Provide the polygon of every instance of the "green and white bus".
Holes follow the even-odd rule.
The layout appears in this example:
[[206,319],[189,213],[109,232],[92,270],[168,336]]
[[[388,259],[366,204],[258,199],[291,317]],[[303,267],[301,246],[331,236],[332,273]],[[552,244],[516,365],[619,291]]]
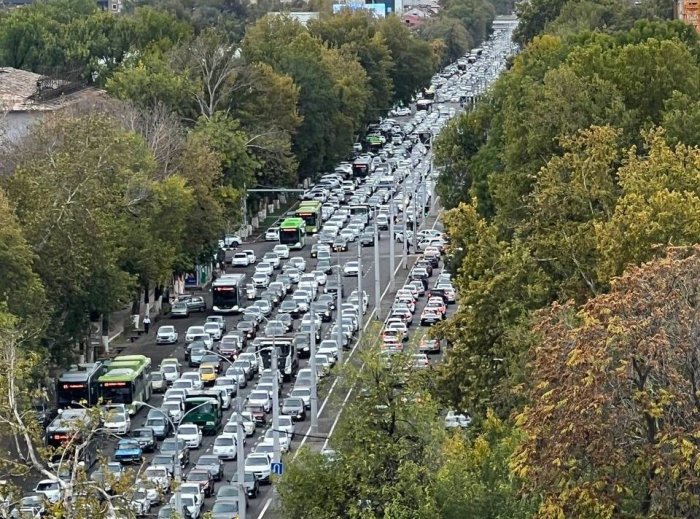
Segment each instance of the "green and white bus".
[[306,227],[306,234],[313,234],[319,231],[322,220],[322,205],[320,201],[305,201],[300,204],[295,213],[295,216],[304,220]]
[[151,386],[150,382],[151,362],[149,357],[142,355],[126,355],[116,357],[106,366],[107,372],[98,379],[100,397],[103,404],[125,404],[131,415],[135,414],[139,406],[133,404],[134,401],[147,402],[151,396]]
[[306,238],[306,223],[302,218],[290,217],[282,221],[279,228],[279,242],[286,245],[291,249],[301,249],[305,246]]

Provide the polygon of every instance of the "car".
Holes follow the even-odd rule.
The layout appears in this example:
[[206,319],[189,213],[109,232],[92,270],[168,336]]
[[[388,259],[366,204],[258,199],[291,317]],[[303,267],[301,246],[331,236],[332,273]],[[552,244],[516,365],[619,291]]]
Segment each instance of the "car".
[[357,261],[350,261],[345,263],[343,267],[343,275],[347,277],[353,276],[356,277],[359,275],[359,265]]
[[37,494],[42,496],[50,503],[56,503],[61,500],[63,492],[60,484],[57,480],[51,479],[42,479],[37,484],[33,490]]
[[[259,480],[253,472],[245,472],[244,475],[243,486],[246,492],[248,498],[254,499],[258,497],[259,493]],[[230,481],[232,485],[238,486],[238,475],[235,471]]]
[[280,228],[276,226],[275,226],[268,228],[265,233],[265,240],[268,241],[279,241],[279,236]]
[[219,498],[214,503],[210,512],[209,513],[212,519],[230,519],[239,517],[239,504],[237,498]]
[[344,236],[339,235],[333,240],[332,247],[333,251],[338,252],[343,252],[348,251],[348,241]]
[[140,517],[148,515],[154,503],[145,488],[139,488],[129,496],[129,505],[135,514]]
[[208,322],[204,324],[204,328],[205,332],[209,334],[213,342],[219,342],[222,336],[222,332],[221,328],[219,324],[214,322]]
[[171,305],[170,312],[171,317],[181,317],[185,318],[189,317],[190,312],[189,308],[185,302],[176,302]]
[[253,406],[258,407],[262,407],[266,413],[270,413],[272,408],[271,395],[266,391],[262,391],[254,390],[249,393],[247,400],[247,404]]
[[2,510],[5,517],[17,518],[38,519],[46,516],[46,506],[44,495],[28,495],[22,497],[9,514],[5,515],[8,511],[10,505],[3,504]]
[[161,370],[157,370],[150,373],[149,379],[150,378],[151,389],[153,393],[163,393],[167,389],[168,383],[166,379],[165,375]]
[[121,439],[117,444],[114,453],[114,459],[122,463],[141,463],[143,459],[143,450],[139,442],[135,439]]
[[421,314],[420,321],[421,326],[429,326],[440,322],[443,320],[443,316],[437,309],[429,308],[425,308]]
[[423,369],[430,367],[430,361],[425,353],[420,353],[416,354],[412,354],[411,357],[414,368]]
[[253,285],[257,288],[267,288],[270,282],[270,275],[265,272],[256,272],[252,277]]
[[360,236],[360,243],[362,247],[367,247],[372,246],[372,248],[375,244],[374,237],[374,233],[371,231],[364,231]]
[[178,428],[176,435],[176,438],[180,440],[184,440],[189,449],[199,449],[202,443],[202,437],[203,437],[201,429],[195,424],[181,424]]
[[245,473],[253,473],[261,483],[269,483],[270,481],[272,457],[268,454],[258,453],[251,453],[246,458],[244,464],[244,469]]
[[223,238],[218,241],[219,248],[224,248],[235,247],[240,246],[243,242],[242,238],[236,234],[226,234]]
[[467,428],[471,425],[472,419],[467,415],[460,413],[458,413],[453,410],[449,410],[445,418],[445,427],[449,429],[460,428]]
[[295,421],[304,421],[306,418],[306,411],[303,399],[295,397],[289,397],[284,399],[281,410],[281,414],[289,416]]
[[152,410],[159,414],[153,415],[149,414],[144,423],[144,427],[151,429],[153,432],[155,439],[162,440],[168,436],[172,427],[170,422],[160,410]]
[[204,326],[189,326],[185,334],[185,341],[187,345],[194,341],[196,336],[209,335],[205,331]]
[[288,265],[295,267],[298,271],[303,272],[306,270],[306,262],[304,258],[297,256],[296,256],[288,260]]
[[154,452],[157,446],[157,442],[155,434],[153,429],[149,427],[143,427],[132,430],[132,436],[139,444],[144,452]]
[[189,471],[186,477],[186,483],[196,483],[200,486],[201,491],[205,498],[213,496],[214,492],[214,485],[215,485],[213,476],[207,468],[203,468],[203,469],[195,467]]
[[129,432],[131,425],[131,420],[128,412],[125,408],[113,407],[109,407],[103,411],[103,427],[112,434],[121,435],[125,435]]
[[[266,263],[270,264],[274,270],[281,268],[281,258],[276,252],[268,251],[263,256],[263,263],[259,264],[258,267],[263,264]],[[272,272],[269,273],[272,274]]]
[[212,449],[212,454],[216,455],[219,459],[228,460],[235,460],[237,456],[237,452],[236,437],[229,433],[223,433],[215,439]]
[[174,326],[170,325],[166,325],[159,327],[156,336],[156,344],[176,344],[178,341],[178,334]]
[[161,444],[159,451],[160,454],[172,455],[176,455],[182,468],[186,467],[190,461],[190,450],[185,441],[181,438],[176,438],[172,437],[170,438],[166,438]]
[[231,267],[240,267],[245,268],[250,265],[250,259],[248,255],[244,252],[239,252],[241,253],[236,253],[232,256],[231,261]]
[[203,297],[199,296],[181,296],[178,301],[184,300],[188,307],[190,311],[195,311],[204,312],[208,309],[205,301]]
[[274,246],[273,251],[276,254],[282,259],[289,259],[290,254],[290,250],[288,246],[288,245],[283,244],[279,244]]
[[[182,506],[186,509],[189,514],[189,519],[199,519],[202,513],[203,501],[198,496],[190,494],[183,495],[179,495]],[[169,505],[174,508],[176,504],[178,496],[174,494],[170,497]]]
[[234,335],[225,335],[221,340],[218,346],[218,353],[224,357],[228,359],[235,359],[238,354],[242,351],[243,347],[242,342],[238,336]]

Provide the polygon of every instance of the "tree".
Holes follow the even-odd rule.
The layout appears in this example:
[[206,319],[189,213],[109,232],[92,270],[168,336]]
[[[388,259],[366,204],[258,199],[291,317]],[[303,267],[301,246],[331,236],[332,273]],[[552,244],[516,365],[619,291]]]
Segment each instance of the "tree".
[[700,146],[700,100],[694,100],[688,95],[675,91],[665,104],[661,125],[665,130],[670,144],[677,144],[681,143],[691,147],[696,146]]
[[5,308],[13,314],[27,320],[41,330],[43,310],[46,302],[44,290],[41,281],[33,269],[36,258],[32,250],[25,239],[23,233],[8,199],[0,187],[0,221],[4,222],[0,229],[0,277],[4,280],[0,295],[0,307]]
[[110,313],[125,301],[132,288],[132,278],[119,269],[119,245],[126,233],[139,227],[134,216],[147,197],[145,186],[154,168],[153,159],[140,138],[124,131],[110,119],[98,114],[90,114],[82,117],[65,116],[48,119],[34,130],[14,152],[11,161],[18,166],[5,181],[5,188],[27,240],[36,256],[34,267],[51,297],[51,319],[47,341],[55,354],[70,354],[70,348],[61,351],[63,346],[76,344],[86,338],[89,316]]
[[445,17],[432,19],[420,27],[420,33],[421,37],[428,41],[435,40],[443,40],[445,47],[444,53],[442,56],[440,64],[441,68],[463,56],[473,45],[473,41],[470,35],[462,24],[457,19]]
[[632,269],[613,281],[610,293],[593,298],[578,311],[572,304],[555,305],[541,314],[536,330],[540,337],[538,346],[531,351],[531,383],[528,389],[529,405],[518,419],[526,436],[514,459],[515,473],[524,478],[526,488],[543,494],[543,502],[538,517],[559,517],[563,515],[579,517],[689,517],[698,514],[696,494],[697,476],[694,464],[699,454],[696,440],[698,413],[698,363],[696,302],[699,289],[700,249],[693,247],[671,249],[666,257]]
[[378,23],[378,30],[390,52],[394,64],[391,74],[395,92],[394,100],[403,104],[408,104],[416,92],[421,88],[427,86],[437,65],[436,60],[429,43],[413,37],[408,28],[404,26],[400,19],[392,16],[384,19]]
[[554,156],[538,174],[537,182],[529,199],[530,218],[522,224],[518,233],[529,245],[534,256],[538,258],[543,268],[557,285],[560,300],[571,298],[582,302],[603,289],[597,277],[598,257],[596,243],[595,226],[608,220],[613,213],[617,192],[615,181],[617,165],[620,159],[618,141],[621,132],[608,127],[592,127],[571,138],[565,138],[560,141],[565,153],[561,156]]
[[566,0],[532,0],[529,2],[516,4],[516,11],[519,21],[518,27],[513,38],[520,44],[524,46],[545,30],[547,23],[556,19],[559,15],[563,6],[567,3]]
[[355,56],[367,75],[369,83],[369,94],[364,122],[371,122],[391,108],[393,100],[394,87],[391,74],[394,65],[390,52],[383,39],[377,30],[376,20],[366,12],[345,10],[340,13],[313,21],[309,24],[309,30],[320,38],[326,43],[336,49],[344,49]]
[[619,274],[629,266],[639,264],[652,258],[657,247],[667,245],[689,245],[700,241],[700,229],[698,225],[700,214],[700,192],[698,188],[698,173],[700,169],[700,150],[679,145],[672,149],[666,142],[663,130],[656,130],[646,134],[646,153],[640,156],[635,146],[628,151],[626,164],[617,171],[621,191],[621,195],[609,220],[596,224],[596,237],[601,257],[598,274],[605,279]]

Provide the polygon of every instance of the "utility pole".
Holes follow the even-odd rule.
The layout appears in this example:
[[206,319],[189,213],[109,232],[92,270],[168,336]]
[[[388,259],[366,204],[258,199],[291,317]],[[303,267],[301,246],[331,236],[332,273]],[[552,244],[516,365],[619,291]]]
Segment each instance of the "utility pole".
[[272,362],[273,384],[272,406],[273,420],[273,463],[279,463],[281,458],[280,454],[279,431],[279,383],[278,376],[279,378],[278,359],[277,348],[273,336],[272,351]]
[[379,234],[376,215],[375,212],[374,225],[374,235],[373,239],[374,241],[374,279],[375,285],[374,289],[375,301],[376,319],[380,320],[381,303],[380,272],[379,243]]
[[390,203],[390,216],[389,231],[390,239],[389,243],[390,253],[390,291],[394,292],[395,288],[395,245],[394,228],[395,210],[394,206],[395,202],[394,196],[392,195]]
[[240,519],[246,519],[246,505],[245,474],[244,460],[245,456],[244,445],[245,434],[242,413],[243,406],[241,397],[237,395],[237,418],[236,441],[237,474],[238,484],[238,506]]
[[313,433],[317,432],[318,424],[318,398],[316,380],[316,371],[317,369],[315,355],[316,357],[316,325],[315,321],[316,317],[315,312],[310,312],[311,317],[310,336],[310,367],[312,372],[311,383],[310,412],[311,410],[311,429]]
[[403,263],[404,269],[408,269],[408,265],[407,260],[408,262],[407,254],[408,242],[407,244],[408,238],[408,223],[406,215],[406,211],[408,203],[408,201],[405,197],[403,203],[404,213],[403,238],[402,242],[403,250]]
[[[358,304],[359,308],[358,317],[359,317],[358,322],[358,341],[361,336],[363,324],[363,315],[364,303],[362,283],[363,272],[362,263],[361,244],[361,240],[358,238],[357,243],[358,274]],[[342,319],[339,319],[339,323],[343,324],[342,323]]]

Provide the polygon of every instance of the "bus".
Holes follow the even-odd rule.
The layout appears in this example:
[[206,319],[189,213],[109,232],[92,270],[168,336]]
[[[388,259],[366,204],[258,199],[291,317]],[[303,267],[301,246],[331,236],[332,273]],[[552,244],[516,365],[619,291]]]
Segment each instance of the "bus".
[[360,215],[365,215],[369,216],[370,209],[368,204],[357,204],[355,205],[351,205],[349,208],[351,216]]
[[208,435],[216,435],[221,428],[223,412],[220,402],[216,397],[210,396],[188,396],[185,400],[185,413],[180,423],[185,423],[196,424],[202,429],[202,433]]
[[322,205],[320,201],[311,200],[313,201],[303,201],[295,212],[295,216],[304,220],[306,227],[306,234],[313,234],[318,232],[322,219],[321,209]]
[[99,389],[98,380],[100,376],[104,374],[105,368],[102,362],[86,363],[71,366],[69,370],[60,375],[56,383],[56,395],[58,408],[84,407],[83,406],[91,407],[97,405],[99,398]]
[[104,404],[125,404],[130,415],[134,415],[140,406],[132,402],[147,402],[151,396],[151,385],[150,381],[151,367],[151,359],[143,355],[127,355],[115,357],[106,367],[107,372],[98,378],[99,394]]
[[259,365],[266,369],[270,369],[272,365],[272,349],[273,345],[277,350],[278,356],[278,369],[282,372],[284,381],[291,381],[295,377],[298,370],[298,358],[296,348],[293,337],[284,336],[280,337],[263,337],[256,339],[255,347]]
[[367,156],[358,157],[353,163],[352,166],[353,175],[356,177],[367,177],[370,171],[371,162],[371,158]]
[[212,282],[212,299],[213,297],[212,307],[213,311],[219,313],[240,313],[243,309],[246,297],[245,284],[246,286],[246,275],[242,273],[236,273],[234,274],[225,274]]
[[303,218],[291,217],[283,220],[280,225],[279,236],[279,243],[289,246],[290,249],[301,249],[305,246],[307,225]]
[[432,84],[429,88],[424,90],[423,93],[423,99],[428,100],[434,100],[436,92],[434,84],[433,86]]
[[[85,462],[85,468],[89,469],[97,459],[98,452],[101,452],[100,436],[93,434],[94,425],[93,419],[88,410],[84,408],[64,409],[46,428],[46,443],[50,450],[50,465],[60,471],[60,465],[73,466],[73,449],[80,446],[79,461]],[[84,438],[88,438],[86,445]]]

